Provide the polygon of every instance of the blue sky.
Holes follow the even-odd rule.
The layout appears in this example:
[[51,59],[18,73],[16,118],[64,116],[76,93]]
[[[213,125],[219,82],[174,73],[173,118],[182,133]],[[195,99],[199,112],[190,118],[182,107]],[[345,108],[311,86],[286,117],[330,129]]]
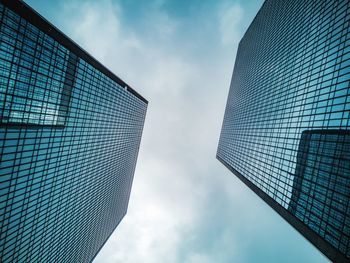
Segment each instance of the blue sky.
[[96,258],[94,263],[124,262],[129,263],[151,263],[264,262],[327,262],[327,259],[215,159],[216,150],[238,43],[263,1],[193,0],[152,0],[148,1],[134,0],[114,1],[110,0],[92,1],[64,0],[60,1],[26,0],[30,5],[150,101],[127,215]]

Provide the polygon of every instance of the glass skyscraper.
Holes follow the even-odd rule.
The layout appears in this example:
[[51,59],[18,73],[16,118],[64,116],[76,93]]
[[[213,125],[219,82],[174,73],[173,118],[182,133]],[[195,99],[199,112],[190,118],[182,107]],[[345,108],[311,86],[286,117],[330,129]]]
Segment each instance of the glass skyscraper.
[[336,262],[350,262],[350,70],[350,0],[335,1],[296,0],[292,1],[266,0],[240,42],[237,55],[216,157],[250,188],[330,259]]
[[0,262],[91,262],[126,213],[145,117],[148,102],[128,85],[121,80],[23,2],[15,0],[0,0],[0,149],[1,157],[0,182]]

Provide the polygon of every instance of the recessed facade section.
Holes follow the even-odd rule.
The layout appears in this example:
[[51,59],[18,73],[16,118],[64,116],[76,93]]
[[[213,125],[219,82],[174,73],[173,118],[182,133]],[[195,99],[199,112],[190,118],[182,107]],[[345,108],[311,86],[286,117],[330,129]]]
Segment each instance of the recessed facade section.
[[4,10],[3,9],[1,19],[1,50],[0,78],[2,86],[7,88],[1,88],[1,124],[36,125],[64,126],[68,111],[68,107],[70,100],[70,96],[74,83],[78,61],[78,57],[50,36],[40,31],[40,29],[14,13]]
[[302,133],[297,155],[297,162],[294,177],[292,194],[288,209],[291,213],[335,247],[338,247],[341,252],[346,254],[348,248],[350,232],[350,216],[348,203],[350,195],[350,130],[307,130]]

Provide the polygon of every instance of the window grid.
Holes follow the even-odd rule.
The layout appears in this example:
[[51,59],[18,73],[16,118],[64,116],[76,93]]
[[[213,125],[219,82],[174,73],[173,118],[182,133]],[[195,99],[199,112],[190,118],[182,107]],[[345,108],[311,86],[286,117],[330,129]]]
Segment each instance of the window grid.
[[[318,1],[314,0],[302,1],[281,1],[267,0],[240,42],[219,143],[217,156],[263,191],[287,210],[292,196],[300,140],[304,131],[313,130],[350,130],[350,1]],[[337,219],[332,217],[321,229],[330,228],[324,238],[342,253],[350,257],[348,221],[343,221],[344,227],[340,236],[331,226]],[[310,215],[303,223],[308,224],[307,220],[316,224],[320,223]],[[350,177],[350,172],[348,168],[342,170],[343,176]],[[310,227],[318,233],[319,226]],[[350,214],[348,210],[342,210],[343,214]],[[338,177],[334,170],[332,176]],[[345,140],[338,143],[345,144]],[[315,216],[320,220],[320,215]],[[316,171],[321,173],[322,169]]]
[[[0,50],[1,112],[10,118],[1,117],[0,134],[1,169],[0,174],[0,262],[90,262],[126,213],[147,106],[145,102],[82,59],[65,48],[59,43],[0,3],[1,39]],[[54,109],[56,118],[52,118],[48,108],[42,103],[40,112],[34,109],[36,101],[45,102]],[[8,100],[16,111],[22,110],[22,115],[17,118],[9,114],[5,105]],[[26,68],[27,76],[18,74],[19,68]],[[26,93],[18,94],[23,84],[27,85]],[[24,113],[35,114],[40,113],[40,118],[32,118]],[[39,74],[44,79],[40,85],[38,78]],[[23,98],[24,102],[16,102],[18,98]],[[27,40],[29,45],[23,44]],[[22,104],[27,108],[20,108]]]

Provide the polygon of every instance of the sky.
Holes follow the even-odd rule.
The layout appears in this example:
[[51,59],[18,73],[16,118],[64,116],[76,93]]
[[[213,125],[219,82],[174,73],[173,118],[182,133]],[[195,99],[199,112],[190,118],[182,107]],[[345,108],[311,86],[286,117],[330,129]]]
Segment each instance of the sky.
[[142,95],[149,101],[148,110],[127,214],[95,259],[93,263],[217,263],[236,262],[240,263],[255,262],[328,262],[324,256],[221,164],[215,159],[216,151],[238,44],[262,4],[263,0],[147,0],[102,0],[98,1],[66,0],[55,1],[39,0],[27,0],[26,2]]

